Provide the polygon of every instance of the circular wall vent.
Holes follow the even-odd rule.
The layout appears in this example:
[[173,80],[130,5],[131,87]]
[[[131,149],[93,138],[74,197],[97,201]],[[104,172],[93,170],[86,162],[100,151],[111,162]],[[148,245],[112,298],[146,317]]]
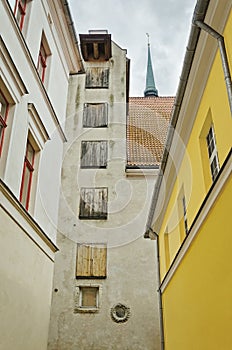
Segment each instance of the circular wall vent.
[[120,303],[119,303],[115,305],[111,308],[111,316],[112,320],[118,323],[122,323],[127,321],[130,316],[130,308]]

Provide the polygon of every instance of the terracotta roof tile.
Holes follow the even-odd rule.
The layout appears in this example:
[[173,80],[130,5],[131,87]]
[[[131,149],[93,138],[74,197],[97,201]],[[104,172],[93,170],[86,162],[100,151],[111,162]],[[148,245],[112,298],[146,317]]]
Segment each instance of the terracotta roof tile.
[[129,115],[127,121],[127,166],[136,167],[150,167],[159,166],[161,161],[169,124],[172,109],[175,97],[131,97],[129,100]]

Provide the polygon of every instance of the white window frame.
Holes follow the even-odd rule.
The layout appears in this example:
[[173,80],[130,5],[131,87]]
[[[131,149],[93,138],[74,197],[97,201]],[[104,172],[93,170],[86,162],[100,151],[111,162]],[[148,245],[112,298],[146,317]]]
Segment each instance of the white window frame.
[[216,142],[215,134],[213,125],[211,125],[211,126],[206,137],[206,138],[208,153],[210,168],[211,175],[213,182],[214,182],[219,172],[220,168],[219,162],[217,149]]
[[[83,280],[83,283],[79,284],[77,283],[75,287],[74,306],[74,313],[98,313],[101,307],[102,290],[102,286],[101,284],[91,283],[85,283]],[[96,306],[94,307],[83,307],[82,304],[82,296],[83,288],[97,288],[96,302]]]

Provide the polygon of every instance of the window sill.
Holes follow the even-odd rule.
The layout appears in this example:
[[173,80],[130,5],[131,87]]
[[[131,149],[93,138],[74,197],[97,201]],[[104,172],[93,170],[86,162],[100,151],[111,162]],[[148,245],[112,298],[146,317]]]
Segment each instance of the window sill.
[[99,312],[99,308],[97,307],[93,308],[95,307],[86,308],[88,307],[78,307],[74,309],[74,313],[95,313]]

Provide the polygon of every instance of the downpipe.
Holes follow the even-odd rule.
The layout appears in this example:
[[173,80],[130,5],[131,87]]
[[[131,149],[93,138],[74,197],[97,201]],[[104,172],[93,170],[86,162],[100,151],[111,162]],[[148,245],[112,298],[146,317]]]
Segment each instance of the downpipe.
[[160,270],[160,263],[159,244],[159,237],[157,233],[152,230],[152,228],[150,228],[148,229],[149,233],[149,238],[152,240],[156,240],[157,254],[157,266],[158,284],[159,286],[157,291],[158,293],[158,298],[160,314],[159,316],[160,328],[160,336],[161,350],[165,350],[164,331],[163,313],[163,309],[162,296],[160,287],[161,283]]
[[221,57],[223,70],[225,79],[228,97],[230,108],[231,114],[232,116],[232,85],[230,72],[228,58],[226,51],[225,43],[224,38],[221,34],[216,31],[211,27],[202,21],[197,20],[193,22],[195,23],[194,24],[206,32],[217,40]]

